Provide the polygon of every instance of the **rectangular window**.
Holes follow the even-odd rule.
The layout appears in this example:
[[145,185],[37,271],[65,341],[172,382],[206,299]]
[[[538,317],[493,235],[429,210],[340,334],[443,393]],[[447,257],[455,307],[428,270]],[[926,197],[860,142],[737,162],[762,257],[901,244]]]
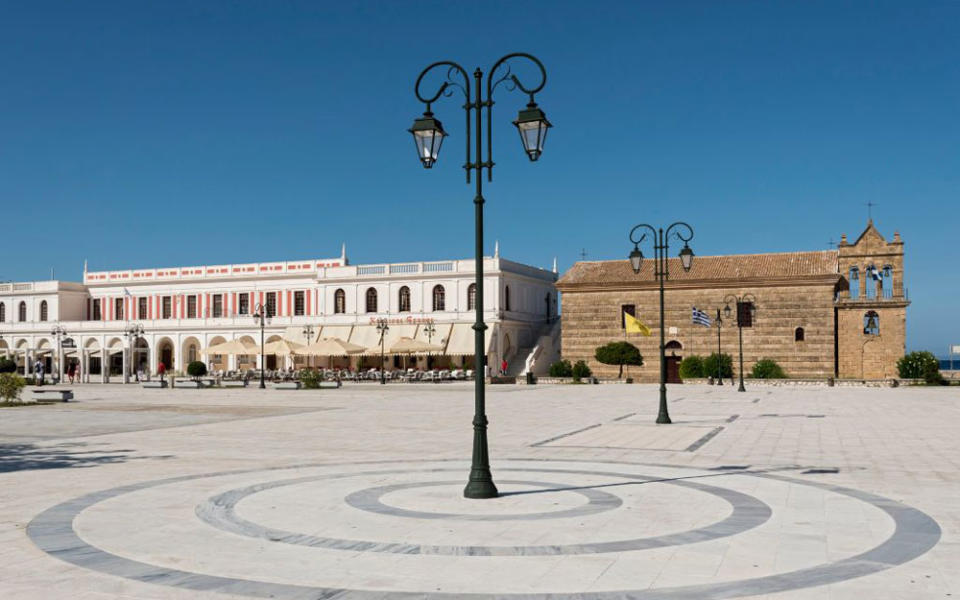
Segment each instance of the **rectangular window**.
[[294,291],[294,316],[301,316],[305,315],[305,292],[301,291]]
[[187,297],[187,317],[192,319],[197,318],[197,296],[192,295]]
[[213,318],[221,318],[223,315],[223,296],[219,294],[213,296],[212,301],[213,299],[212,314]]
[[250,296],[248,293],[243,293],[238,295],[238,314],[242,315],[246,315],[250,314],[250,304],[249,300]]
[[123,314],[124,302],[124,298],[115,298],[115,320],[121,320],[124,318]]
[[625,319],[624,314],[628,314],[636,318],[636,309],[635,305],[631,304],[627,304],[625,305],[621,305],[621,312],[620,316],[621,322],[621,328],[625,330]]
[[754,307],[752,302],[737,302],[737,321],[740,327],[747,328],[752,327],[752,319]]
[[162,307],[162,319],[168,319],[172,318],[172,297],[168,296],[164,296],[161,301]]
[[267,292],[266,297],[266,309],[267,317],[272,317],[276,316],[277,304],[277,296],[276,292]]
[[137,318],[142,319],[146,319],[148,312],[148,298],[142,297],[138,299],[138,313]]
[[101,301],[100,299],[94,299],[92,302],[92,320],[98,321],[102,320]]

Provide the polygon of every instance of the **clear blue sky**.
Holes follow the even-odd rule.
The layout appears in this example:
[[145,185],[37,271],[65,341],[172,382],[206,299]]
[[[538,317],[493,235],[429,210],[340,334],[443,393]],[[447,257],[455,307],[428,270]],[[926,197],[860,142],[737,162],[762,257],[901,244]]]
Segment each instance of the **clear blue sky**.
[[527,163],[510,122],[525,100],[519,94],[499,93],[494,138],[495,180],[487,186],[487,253],[498,238],[505,257],[547,267],[555,254],[563,271],[585,250],[591,260],[626,257],[630,225],[687,220],[697,231],[692,246],[699,255],[824,249],[843,232],[854,238],[866,226],[866,201],[876,202],[875,222],[888,238],[897,228],[907,244],[908,346],[944,353],[948,343],[960,343],[957,198],[960,188],[960,3],[954,2],[439,2],[31,2],[0,5],[0,202],[3,214],[3,279],[44,279],[53,266],[59,279],[79,279],[85,257],[93,270],[336,256],[343,240],[354,263],[472,256],[472,190],[463,180],[463,116],[457,100],[449,99],[434,108],[452,135],[432,172],[419,167],[407,129],[422,110],[411,94],[415,77],[428,62],[447,58],[485,70],[505,52],[528,51],[543,59],[550,74],[538,101],[555,125],[540,163]]

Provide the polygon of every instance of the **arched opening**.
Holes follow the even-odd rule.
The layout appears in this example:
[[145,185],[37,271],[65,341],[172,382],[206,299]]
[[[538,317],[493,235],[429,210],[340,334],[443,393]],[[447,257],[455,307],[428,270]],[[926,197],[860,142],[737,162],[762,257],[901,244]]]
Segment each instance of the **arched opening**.
[[866,312],[864,316],[864,326],[863,333],[866,335],[879,335],[879,314],[875,311],[871,310]]
[[87,352],[87,373],[82,375],[90,376],[95,375],[101,375],[103,367],[102,355],[100,349],[99,343],[94,337],[86,341],[84,347]]
[[801,342],[805,341],[805,331],[803,327],[797,327],[795,330],[795,342]]
[[118,337],[110,340],[107,345],[107,354],[109,358],[107,363],[108,367],[108,374],[122,376],[124,367],[123,359],[124,347],[124,341]]
[[5,322],[6,320],[6,310],[5,303],[0,302],[0,322]]
[[182,344],[182,350],[183,368],[186,369],[187,365],[192,362],[201,360],[200,348],[201,348],[199,340],[192,336],[185,339]]
[[880,273],[874,265],[869,265],[866,269],[865,275],[866,275],[865,281],[866,287],[865,285],[866,298],[873,299],[877,297],[877,289],[880,284]]
[[433,289],[433,311],[445,311],[445,288],[441,285],[436,285]]
[[[239,355],[237,357],[237,367],[242,370],[253,369],[257,368],[257,360],[258,354],[254,353],[253,354]],[[243,336],[238,340],[246,346],[253,348],[259,345],[251,336]]]
[[476,296],[477,288],[475,283],[471,283],[468,287],[467,294],[467,310],[470,311],[476,310]]
[[682,383],[679,373],[679,366],[683,357],[677,353],[681,352],[683,347],[679,341],[675,340],[671,340],[665,344],[666,383]]
[[860,290],[859,273],[859,269],[856,267],[851,267],[849,271],[849,297],[852,299],[858,299]]
[[334,296],[334,314],[345,314],[345,293],[343,289],[336,289]]
[[40,311],[39,309],[40,316],[39,320],[43,322],[48,321],[48,304],[46,300],[42,300],[40,304]]
[[166,371],[172,371],[174,363],[174,343],[168,338],[164,338],[158,343],[157,350],[157,355],[158,357],[156,367],[158,367],[162,363]]
[[367,289],[366,294],[366,313],[377,313],[377,292],[375,288],[372,287]]
[[504,291],[504,295],[503,310],[508,311],[512,310],[511,309],[510,294],[510,290],[509,286],[505,286]]
[[18,322],[26,322],[27,318],[27,306],[25,301],[21,301],[19,304],[18,313]]
[[138,337],[132,349],[131,363],[133,372],[138,375],[149,373],[149,345],[146,339],[142,337]]
[[[276,354],[266,354],[264,357],[266,365],[266,370],[277,370],[279,361]],[[265,344],[269,344],[273,342],[280,341],[282,338],[278,335],[273,335],[266,338]]]
[[[227,370],[227,355],[217,354],[204,355],[212,370],[219,371],[223,371]],[[207,347],[218,345],[226,342],[225,338],[221,336],[216,336],[208,340]]]
[[405,286],[401,286],[398,296],[399,312],[411,312],[411,296],[409,287]]

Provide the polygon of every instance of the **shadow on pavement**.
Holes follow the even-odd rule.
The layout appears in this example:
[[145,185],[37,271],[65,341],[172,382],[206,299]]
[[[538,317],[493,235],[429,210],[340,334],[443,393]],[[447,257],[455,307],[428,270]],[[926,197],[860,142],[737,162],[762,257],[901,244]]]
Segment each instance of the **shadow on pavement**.
[[72,468],[86,468],[135,460],[172,458],[174,455],[146,456],[132,456],[133,449],[113,449],[107,450],[85,449],[92,444],[84,443],[65,443],[53,445],[41,445],[30,443],[19,443],[17,444],[0,444],[0,473],[33,470]]

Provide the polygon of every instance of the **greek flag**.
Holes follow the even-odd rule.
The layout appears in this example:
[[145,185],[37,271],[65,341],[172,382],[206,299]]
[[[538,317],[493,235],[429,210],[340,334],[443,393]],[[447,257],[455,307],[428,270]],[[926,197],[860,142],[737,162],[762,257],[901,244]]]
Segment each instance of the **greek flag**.
[[692,323],[708,327],[712,326],[712,321],[705,311],[698,310],[695,306],[692,309]]

